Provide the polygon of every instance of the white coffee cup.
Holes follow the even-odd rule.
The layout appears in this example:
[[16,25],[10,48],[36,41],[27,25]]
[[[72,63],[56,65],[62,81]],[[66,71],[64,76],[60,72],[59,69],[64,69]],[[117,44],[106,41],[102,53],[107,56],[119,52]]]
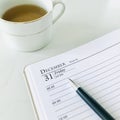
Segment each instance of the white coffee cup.
[[[8,41],[6,43],[13,48],[14,48],[21,51],[34,51],[40,49],[49,43],[49,42],[52,38],[53,25],[61,16],[64,13],[65,7],[64,3],[60,0],[53,0],[55,1],[47,0],[1,0],[0,3],[0,28],[4,37],[3,41],[4,40]],[[13,22],[2,19],[3,14],[9,9],[18,5],[22,5],[25,4],[31,4],[39,6],[43,8],[47,11],[47,14],[40,18],[32,21],[24,22]],[[54,7],[59,4],[62,6],[60,10],[57,15],[53,18],[53,11],[55,10]]]

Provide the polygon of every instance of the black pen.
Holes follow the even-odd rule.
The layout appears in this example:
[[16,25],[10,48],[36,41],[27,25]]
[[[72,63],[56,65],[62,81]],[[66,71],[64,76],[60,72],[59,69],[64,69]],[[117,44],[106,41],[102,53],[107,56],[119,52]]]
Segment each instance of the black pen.
[[93,98],[87,93],[83,90],[84,89],[80,87],[74,82],[70,79],[69,79],[71,84],[78,94],[90,107],[91,108],[92,108],[95,113],[103,120],[115,120],[101,105]]

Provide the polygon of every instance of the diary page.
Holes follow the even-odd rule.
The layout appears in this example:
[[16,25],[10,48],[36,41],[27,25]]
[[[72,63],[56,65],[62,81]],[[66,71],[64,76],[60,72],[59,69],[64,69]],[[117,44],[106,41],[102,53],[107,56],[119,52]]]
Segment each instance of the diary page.
[[33,85],[35,89],[33,94],[37,94],[38,100],[40,102],[40,106],[43,110],[44,115],[46,120],[101,120],[77,94],[71,86],[69,82],[68,78],[70,78],[81,86],[103,106],[116,120],[120,120],[120,37],[118,37],[118,33],[114,33],[106,36],[90,43],[84,46],[63,54],[59,56],[54,57],[29,66],[28,69],[32,76],[32,81],[34,81]]

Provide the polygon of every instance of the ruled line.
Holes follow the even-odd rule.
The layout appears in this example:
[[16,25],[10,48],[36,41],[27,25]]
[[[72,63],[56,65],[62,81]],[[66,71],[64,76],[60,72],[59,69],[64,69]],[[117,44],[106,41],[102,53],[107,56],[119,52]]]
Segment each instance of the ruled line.
[[56,105],[53,106],[57,106],[65,103],[66,102],[67,102],[78,97],[78,95],[74,95],[76,96],[72,96],[71,98],[65,100],[60,103],[59,103]]
[[[95,78],[99,76],[112,70],[115,68],[120,66],[120,64],[116,66],[115,66],[110,69],[104,71],[90,78],[85,80],[86,81],[90,80],[91,79]],[[82,77],[78,78],[81,79],[81,78]],[[119,69],[118,71],[120,71]],[[78,83],[79,85],[79,82]]]
[[[108,65],[110,67],[112,65],[111,63],[109,64],[104,66],[91,72],[84,75],[79,78],[81,78],[85,77],[93,73],[98,72],[98,71],[103,69],[107,67]],[[120,66],[120,64],[119,64],[115,66],[114,65],[113,69]],[[119,61],[116,61],[112,64],[116,63]],[[120,59],[119,60],[120,62]],[[112,71],[112,68],[111,69]]]
[[74,93],[70,92],[68,93],[63,95],[56,98],[55,99],[55,100],[61,98],[62,98],[68,95],[72,94]]
[[[54,88],[49,90],[48,92],[52,92],[52,91],[64,86],[68,84],[70,82],[67,82],[63,84]],[[54,83],[52,84],[47,86],[46,88],[50,87],[48,86],[56,85]]]
[[[116,71],[102,78],[98,79],[95,80],[97,81],[94,81],[88,84],[84,85],[84,87],[86,87],[90,85],[91,84],[95,84],[95,82],[100,82],[100,81],[110,77],[111,76],[119,72],[120,72],[120,70]],[[91,80],[90,78],[89,80]],[[88,79],[87,78],[87,80],[88,80]],[[85,79],[85,81],[86,81],[86,80]]]
[[[113,84],[110,86],[103,89],[101,90],[103,91],[112,87],[115,85],[120,84],[120,82],[116,82],[118,83]],[[98,91],[95,93],[91,95],[96,95],[98,93],[102,91]]]
[[73,109],[62,114],[57,117],[60,117],[67,114],[79,109],[85,106],[85,104],[81,105],[80,106]]
[[64,92],[69,89],[71,89],[71,87],[67,87],[69,88],[66,88],[55,93],[49,95],[52,96],[53,96],[62,92]]
[[[69,85],[69,82],[67,82],[63,84],[54,88],[55,89],[51,89],[49,92],[55,91],[55,90],[64,86]],[[66,81],[67,81],[67,80],[66,79]],[[53,84],[54,86],[54,83]]]
[[[116,91],[120,90],[120,87],[119,89],[115,89],[117,90],[112,91],[109,93],[95,99],[98,100],[111,94],[111,92],[116,92]],[[112,99],[110,98],[103,102],[102,103],[102,104],[114,99],[115,98],[120,96],[120,94],[117,95],[113,96],[112,95]]]
[[77,101],[72,103],[73,104],[69,104],[63,107],[56,110],[55,112],[57,112],[66,108],[72,105],[77,104],[82,101],[78,100]]
[[[118,78],[120,78],[120,75],[115,77],[114,78],[107,81],[99,85],[95,86],[95,87],[88,90],[89,91],[90,91],[98,87],[100,87],[109,81],[109,83],[117,79]],[[119,80],[118,83],[120,83]],[[95,82],[97,82],[96,80]],[[115,82],[115,84],[116,84],[116,83]],[[87,87],[87,86],[86,85],[86,87]],[[103,90],[103,89],[102,88],[102,90]]]

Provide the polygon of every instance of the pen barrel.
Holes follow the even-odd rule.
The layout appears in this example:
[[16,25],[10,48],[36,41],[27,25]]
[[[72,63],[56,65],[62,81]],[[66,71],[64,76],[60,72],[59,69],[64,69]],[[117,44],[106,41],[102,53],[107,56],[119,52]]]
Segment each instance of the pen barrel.
[[115,120],[101,105],[87,93],[80,87],[81,88],[78,88],[76,92],[77,92],[84,101],[90,106],[99,117],[103,120]]

